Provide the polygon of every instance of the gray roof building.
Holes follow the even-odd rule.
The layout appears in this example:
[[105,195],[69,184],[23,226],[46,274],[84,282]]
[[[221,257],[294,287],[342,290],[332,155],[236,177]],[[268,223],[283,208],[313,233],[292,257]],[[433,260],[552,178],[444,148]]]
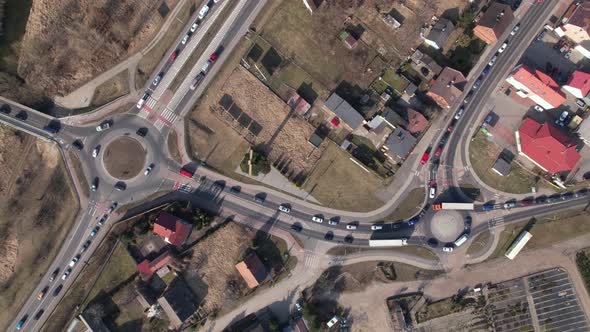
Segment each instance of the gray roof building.
[[436,49],[441,49],[444,45],[448,38],[450,34],[455,28],[453,24],[450,20],[444,18],[440,18],[431,29],[427,36],[425,38],[425,43]]
[[496,173],[501,176],[505,176],[509,174],[511,168],[511,164],[504,159],[503,159],[501,155],[496,161],[492,168],[492,170]]
[[334,92],[324,104],[324,106],[353,130],[357,129],[359,127],[363,124],[364,120],[363,116],[357,111],[347,102],[335,93]]
[[168,317],[172,325],[176,328],[180,328],[185,321],[193,315],[197,308],[197,301],[196,297],[186,283],[181,278],[176,278],[164,293],[163,296],[158,299],[158,302]]
[[384,146],[385,152],[390,158],[396,161],[400,162],[404,160],[412,150],[417,142],[417,139],[414,137],[407,131],[397,126],[387,140]]

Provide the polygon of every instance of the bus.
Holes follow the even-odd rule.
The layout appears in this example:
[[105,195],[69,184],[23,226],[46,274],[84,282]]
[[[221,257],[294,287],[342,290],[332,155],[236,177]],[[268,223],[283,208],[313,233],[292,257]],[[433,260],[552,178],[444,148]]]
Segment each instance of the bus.
[[466,234],[464,234],[458,238],[454,243],[455,246],[458,247],[465,243],[467,241],[468,237],[468,235]]

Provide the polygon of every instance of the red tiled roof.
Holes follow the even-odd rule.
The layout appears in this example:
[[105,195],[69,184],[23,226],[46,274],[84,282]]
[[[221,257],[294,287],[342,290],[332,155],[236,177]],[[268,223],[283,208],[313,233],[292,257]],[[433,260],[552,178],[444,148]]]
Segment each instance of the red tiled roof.
[[576,88],[580,90],[581,90],[583,96],[587,96],[590,91],[590,73],[586,73],[581,71],[575,70],[570,79],[566,85],[569,86]]
[[556,128],[549,123],[540,124],[531,118],[526,118],[519,130],[521,148],[523,153],[553,174],[573,169],[581,158],[576,149],[576,144]]
[[564,103],[565,99],[561,92],[556,90],[559,86],[555,81],[545,74],[537,70],[533,72],[526,66],[522,65],[512,72],[512,77],[519,82],[524,85],[534,93],[553,106],[556,107]]
[[165,212],[161,212],[156,220],[154,224],[154,233],[159,235],[165,238],[168,242],[177,247],[182,245],[188,236],[192,227],[192,225],[184,221],[183,220]]
[[145,259],[137,265],[138,270],[140,274],[144,277],[149,277],[159,269],[161,268],[169,262],[171,258],[168,251],[167,251],[162,254],[150,262],[149,260]]
[[428,125],[428,120],[420,113],[413,109],[409,108],[407,109],[408,125],[407,130],[411,133],[418,133],[424,131]]

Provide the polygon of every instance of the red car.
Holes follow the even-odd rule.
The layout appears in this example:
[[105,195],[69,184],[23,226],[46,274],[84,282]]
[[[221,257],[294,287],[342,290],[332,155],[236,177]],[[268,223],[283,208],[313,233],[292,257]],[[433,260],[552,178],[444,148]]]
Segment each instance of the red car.
[[441,155],[442,151],[442,147],[438,147],[438,148],[435,153],[435,156],[438,157]]
[[170,61],[174,61],[176,58],[178,54],[178,51],[174,51],[171,55],[169,59]]
[[428,161],[429,157],[429,153],[427,152],[425,152],[422,157],[421,162],[420,160],[420,165],[423,165]]
[[218,57],[216,53],[212,53],[210,56],[209,60],[212,62],[215,62],[217,58]]
[[451,132],[453,130],[453,126],[449,126],[447,129],[448,132]]

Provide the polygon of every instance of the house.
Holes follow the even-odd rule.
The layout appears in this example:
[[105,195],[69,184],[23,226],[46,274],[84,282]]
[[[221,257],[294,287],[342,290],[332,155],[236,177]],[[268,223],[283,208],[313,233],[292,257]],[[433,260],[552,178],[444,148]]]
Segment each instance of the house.
[[550,77],[544,73],[536,69],[534,70],[524,65],[518,65],[511,73],[506,80],[511,85],[516,89],[516,94],[522,98],[527,98],[545,109],[551,109],[556,108],[565,102],[565,98],[563,94],[559,89],[559,85]]
[[407,131],[397,126],[391,134],[383,147],[383,151],[387,157],[396,162],[403,162],[405,159],[413,149],[417,141],[418,140],[414,137]]
[[428,45],[436,49],[442,49],[446,41],[451,33],[455,28],[453,24],[450,20],[443,18],[439,18],[430,31],[426,37],[424,37],[424,42]]
[[444,109],[449,109],[455,105],[459,100],[459,98],[463,92],[467,81],[465,77],[461,72],[449,67],[445,67],[428,92],[427,95],[433,99],[438,105]]
[[394,17],[389,14],[385,14],[383,18],[383,22],[389,26],[390,28],[395,29],[399,28],[401,25],[401,23],[394,18]]
[[334,92],[324,104],[325,108],[333,117],[330,121],[334,127],[339,127],[343,123],[352,130],[356,129],[363,125],[365,121],[362,115],[355,110],[351,105]]
[[189,235],[192,228],[191,224],[166,212],[161,212],[158,216],[154,224],[154,233],[163,237],[166,242],[178,247],[182,246]]
[[352,49],[356,47],[358,42],[356,38],[353,35],[346,31],[342,31],[339,36],[340,40],[344,43],[347,48]]
[[168,317],[171,324],[175,329],[180,329],[184,322],[185,322],[194,314],[197,309],[197,299],[188,286],[182,279],[176,278],[159,299],[158,302],[164,312]]
[[590,73],[586,73],[582,71],[577,70],[572,73],[570,78],[566,84],[561,89],[568,92],[577,98],[586,99],[590,105]]
[[483,41],[488,44],[494,44],[509,27],[514,18],[512,9],[509,5],[498,2],[493,2],[485,12],[480,14],[476,20],[476,25],[473,30],[474,35]]
[[293,92],[290,98],[287,103],[293,111],[302,116],[304,116],[308,112],[311,107],[311,105],[297,93]]
[[101,316],[92,310],[86,309],[78,317],[82,322],[85,326],[86,330],[84,331],[97,332],[110,332],[110,330],[103,320]]
[[255,288],[266,279],[267,275],[267,271],[265,267],[258,257],[254,251],[248,255],[242,261],[235,265],[236,268],[240,274],[247,284],[248,288]]
[[578,51],[587,58],[590,58],[590,1],[579,1],[574,4],[574,9],[570,17],[564,16],[565,23],[553,31],[560,37],[565,37],[575,44],[574,49]]
[[526,118],[521,126],[516,133],[517,148],[519,153],[528,159],[540,168],[549,173],[553,174],[565,172],[569,171],[575,168],[581,158],[576,148],[576,144],[558,129],[549,123],[540,124],[531,118]]
[[428,82],[435,76],[439,74],[443,69],[433,58],[426,54],[418,50],[417,50],[410,56],[410,67],[416,71],[420,75],[423,80]]
[[149,279],[155,272],[164,267],[171,261],[171,257],[170,252],[166,250],[166,251],[161,254],[152,260],[145,259],[138,264],[137,267],[141,277],[145,280]]
[[400,126],[410,132],[411,134],[416,135],[425,130],[428,126],[429,121],[419,112],[411,108],[408,108],[404,110],[394,110],[388,107],[386,107],[381,115],[386,123],[387,123],[393,128]]
[[509,173],[511,168],[511,164],[508,162],[500,155],[492,167],[492,171],[496,173],[501,176],[507,176]]

